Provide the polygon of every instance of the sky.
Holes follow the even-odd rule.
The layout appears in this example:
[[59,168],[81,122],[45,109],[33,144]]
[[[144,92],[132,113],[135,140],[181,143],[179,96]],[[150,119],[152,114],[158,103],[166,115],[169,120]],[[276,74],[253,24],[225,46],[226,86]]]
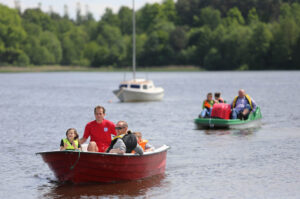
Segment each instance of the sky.
[[[74,19],[76,15],[76,11],[78,3],[80,4],[81,10],[84,15],[86,12],[86,7],[91,12],[96,20],[99,20],[102,15],[107,7],[112,9],[116,13],[121,6],[125,6],[132,7],[132,0],[0,0],[0,4],[1,3],[15,9],[15,1],[19,1],[21,6],[21,10],[23,11],[28,8],[37,8],[39,3],[41,3],[41,9],[45,12],[49,12],[51,6],[54,12],[59,13],[62,17],[64,13],[64,5],[68,5],[68,13],[70,17]],[[163,0],[135,0],[135,8],[138,9],[145,5],[147,3],[154,3],[158,2],[159,4]]]

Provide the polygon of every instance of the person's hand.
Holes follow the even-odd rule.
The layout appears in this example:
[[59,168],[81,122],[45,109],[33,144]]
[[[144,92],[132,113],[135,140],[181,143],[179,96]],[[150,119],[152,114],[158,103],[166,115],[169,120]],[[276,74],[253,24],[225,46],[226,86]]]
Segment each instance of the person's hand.
[[148,148],[150,149],[146,149],[145,152],[155,151],[154,150],[154,148]]
[[72,147],[73,145],[74,149],[77,149],[77,147],[74,141],[72,144]]
[[112,149],[108,152],[111,153],[124,154],[125,152],[119,149]]
[[65,150],[68,146],[67,143],[64,143],[64,148]]
[[120,154],[124,154],[125,152],[119,149],[118,149],[117,153]]

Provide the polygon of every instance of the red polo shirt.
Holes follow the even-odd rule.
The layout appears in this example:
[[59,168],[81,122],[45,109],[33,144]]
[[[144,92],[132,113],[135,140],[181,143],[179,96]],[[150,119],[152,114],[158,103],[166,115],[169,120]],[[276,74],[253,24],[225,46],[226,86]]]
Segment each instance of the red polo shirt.
[[115,126],[116,125],[112,122],[104,119],[102,122],[103,123],[97,123],[96,120],[90,122],[86,125],[83,137],[87,139],[90,135],[91,138],[90,141],[95,141],[97,144],[99,153],[100,152],[105,152],[106,149],[110,146],[111,140],[112,135],[116,135]]

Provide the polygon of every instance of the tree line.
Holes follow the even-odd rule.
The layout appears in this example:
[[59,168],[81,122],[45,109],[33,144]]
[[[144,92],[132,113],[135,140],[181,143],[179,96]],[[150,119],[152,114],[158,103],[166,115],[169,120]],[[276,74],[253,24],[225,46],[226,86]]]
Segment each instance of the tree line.
[[[246,0],[240,1],[230,0],[173,0],[165,0],[161,3],[146,4],[140,9],[136,11],[136,42],[137,66],[194,65],[209,70],[257,70],[280,69],[300,69],[300,0]],[[15,65],[22,66],[35,65],[39,66],[46,65],[67,65],[97,67],[110,66],[119,67],[130,66],[132,61],[132,8],[122,6],[116,14],[108,7],[100,20],[96,21],[91,13],[83,17],[79,10],[76,19],[70,19],[68,15],[61,16],[54,12],[46,13],[38,9],[28,9],[23,12],[0,4],[0,65]]]

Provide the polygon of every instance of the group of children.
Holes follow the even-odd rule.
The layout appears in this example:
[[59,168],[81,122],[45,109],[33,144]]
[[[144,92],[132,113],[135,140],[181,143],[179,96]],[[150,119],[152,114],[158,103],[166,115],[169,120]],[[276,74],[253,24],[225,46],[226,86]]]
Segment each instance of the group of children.
[[216,92],[215,94],[214,92],[214,98],[216,99],[213,99],[213,95],[212,93],[208,93],[207,95],[207,99],[203,101],[203,104],[202,109],[203,109],[200,115],[198,116],[201,118],[210,117],[212,110],[213,105],[216,103],[225,103],[225,100],[221,97],[221,93],[220,92]]
[[[60,146],[60,150],[82,150],[81,146],[79,142],[79,136],[76,129],[74,128],[69,128],[66,132],[66,138],[62,139],[61,142]],[[134,132],[132,133],[136,136],[138,144],[142,147],[143,151],[151,151],[155,148],[147,142],[149,141],[147,140],[142,139],[142,133],[140,132]]]

